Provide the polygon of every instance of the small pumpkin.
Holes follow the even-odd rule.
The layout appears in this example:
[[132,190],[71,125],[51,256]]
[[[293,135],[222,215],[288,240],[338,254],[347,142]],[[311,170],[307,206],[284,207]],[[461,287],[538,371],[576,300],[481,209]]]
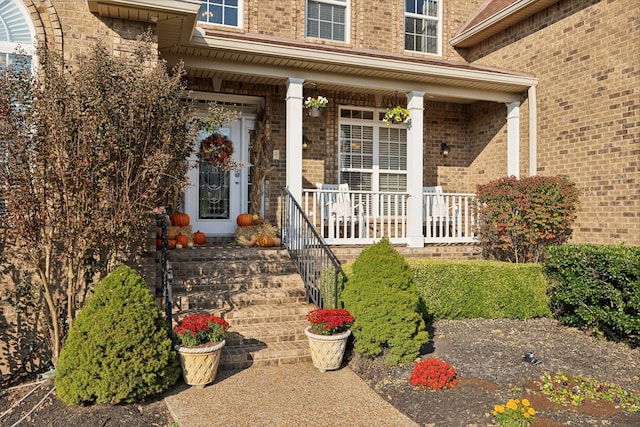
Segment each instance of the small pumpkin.
[[246,213],[242,213],[237,216],[237,225],[241,227],[249,226],[253,225],[253,218],[251,214]]
[[158,249],[162,249],[162,238],[156,238],[156,248]]
[[172,214],[170,218],[172,226],[183,227],[189,225],[190,219],[189,215],[185,213],[181,212],[177,212],[173,214]]
[[197,231],[197,232],[193,234],[193,243],[196,245],[202,245],[206,243],[206,237],[204,233],[200,231]]
[[168,249],[175,249],[176,245],[176,241],[174,239],[170,239],[169,241],[168,239]]
[[263,247],[270,247],[274,245],[274,238],[270,236],[265,235],[261,235],[256,238],[256,243],[255,241],[256,246]]
[[175,238],[176,244],[180,244],[182,247],[186,247],[188,245],[189,241],[189,240],[187,236],[183,234],[178,234]]

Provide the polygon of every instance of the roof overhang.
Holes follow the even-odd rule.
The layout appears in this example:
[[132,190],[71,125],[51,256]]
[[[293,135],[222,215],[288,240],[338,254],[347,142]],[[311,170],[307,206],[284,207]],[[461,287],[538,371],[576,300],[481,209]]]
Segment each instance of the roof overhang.
[[[460,31],[450,40],[450,44],[455,47],[470,47],[513,25],[518,23],[538,12],[558,2],[560,0],[517,0],[507,6],[499,9],[494,13],[487,17],[482,19],[478,19],[478,14],[482,13],[485,9],[481,8],[462,26]],[[493,3],[490,1],[485,4],[485,7]]]
[[89,10],[98,16],[157,24],[159,46],[169,46],[188,43],[192,36],[196,27],[201,1],[193,0],[87,0]]
[[171,65],[182,61],[191,77],[244,81],[251,83],[283,84],[290,78],[297,78],[312,82],[322,89],[344,90],[377,93],[424,91],[427,98],[460,102],[471,102],[477,100],[486,100],[500,102],[512,102],[520,99],[522,93],[539,82],[534,76],[502,69],[477,66],[461,62],[431,60],[376,51],[344,48],[292,40],[233,34],[197,29],[188,46],[176,46],[161,50],[161,56]]

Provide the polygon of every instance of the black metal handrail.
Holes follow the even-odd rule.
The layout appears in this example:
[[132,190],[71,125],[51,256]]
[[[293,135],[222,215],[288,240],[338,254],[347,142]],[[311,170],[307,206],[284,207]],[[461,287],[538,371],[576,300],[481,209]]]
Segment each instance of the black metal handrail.
[[166,319],[172,329],[172,306],[170,292],[171,294],[168,269],[168,260],[169,256],[168,247],[168,228],[166,220],[166,216],[164,212],[156,215],[156,226],[161,228],[162,232],[161,237],[162,241],[161,258],[161,280],[163,303]]
[[299,204],[286,188],[282,193],[281,227],[282,243],[287,249],[301,276],[305,285],[307,302],[312,303],[318,307],[328,307],[337,308],[339,304],[339,294],[346,278],[339,261],[309,220]]

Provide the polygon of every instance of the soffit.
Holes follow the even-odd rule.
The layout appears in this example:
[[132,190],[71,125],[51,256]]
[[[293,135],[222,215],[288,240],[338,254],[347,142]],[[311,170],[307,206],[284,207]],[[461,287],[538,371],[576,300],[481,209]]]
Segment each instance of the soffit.
[[201,2],[194,0],[86,0],[90,11],[98,16],[119,19],[143,22],[157,25],[158,35],[158,42],[160,46],[173,46],[188,42],[192,37],[196,24]]
[[455,47],[470,47],[522,21],[540,11],[558,2],[560,0],[489,0],[477,10],[458,31],[450,41],[450,44]]
[[299,41],[223,33],[198,29],[190,44],[161,49],[161,55],[171,65],[182,60],[190,77],[240,81],[248,83],[282,85],[290,78],[299,78],[308,83],[317,84],[319,89],[341,91],[388,94],[393,92],[424,91],[429,99],[448,100],[457,99],[459,103],[482,99],[509,102],[517,98],[531,86],[537,84],[537,79],[530,75],[502,69],[475,66],[460,62],[442,61],[397,55],[382,52],[343,48]]

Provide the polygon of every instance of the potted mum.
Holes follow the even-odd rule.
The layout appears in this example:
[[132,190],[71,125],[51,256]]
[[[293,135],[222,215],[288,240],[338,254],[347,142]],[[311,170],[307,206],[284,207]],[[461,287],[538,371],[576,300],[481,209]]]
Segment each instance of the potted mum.
[[307,314],[306,318],[310,325],[305,329],[305,333],[308,337],[312,359],[314,366],[322,372],[338,369],[342,362],[347,340],[351,333],[349,329],[354,321],[353,317],[346,309],[326,309],[320,308],[312,311]]
[[403,123],[408,124],[410,121],[410,115],[409,110],[403,107],[398,105],[388,110],[385,114],[383,118],[383,122],[388,126],[393,123],[398,124]]
[[309,110],[309,115],[313,117],[321,117],[323,110],[328,104],[328,99],[323,96],[318,96],[316,97],[307,97],[304,103],[304,107]]
[[217,372],[222,349],[226,343],[225,339],[229,324],[223,319],[215,315],[201,314],[192,314],[183,318],[175,328],[174,332],[179,343],[175,348],[178,352],[181,363],[184,381],[189,385],[202,387],[213,382]]

